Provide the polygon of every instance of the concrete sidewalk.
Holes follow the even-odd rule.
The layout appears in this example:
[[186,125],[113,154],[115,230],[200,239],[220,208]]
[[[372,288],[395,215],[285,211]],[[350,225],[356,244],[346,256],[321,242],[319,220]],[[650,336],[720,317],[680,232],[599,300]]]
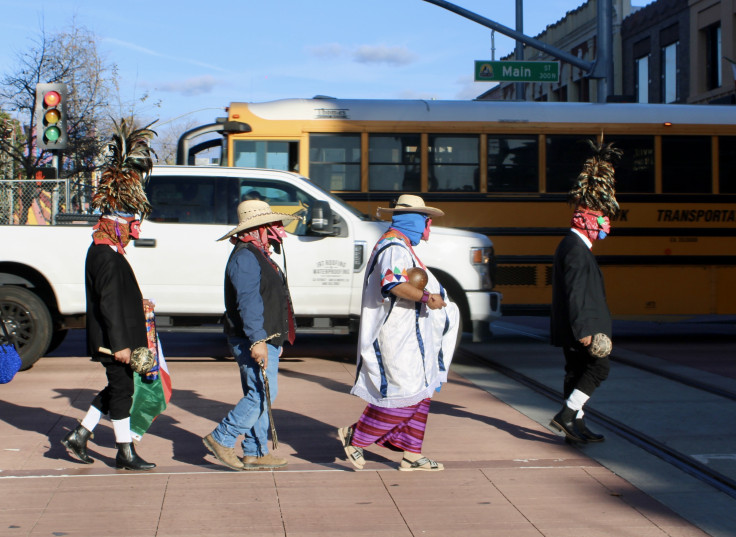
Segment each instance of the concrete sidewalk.
[[168,357],[174,388],[173,401],[136,448],[141,456],[159,465],[150,474],[114,470],[114,439],[110,422],[103,418],[89,447],[96,462],[86,466],[71,459],[59,442],[82,416],[94,394],[105,384],[103,368],[85,358],[47,357],[0,389],[0,536],[308,536],[501,536],[506,537],[705,536],[700,530],[585,455],[542,426],[478,387],[470,378],[498,375],[475,362],[455,364],[466,376],[453,372],[448,385],[433,399],[423,452],[446,465],[442,473],[396,471],[401,454],[375,447],[367,449],[365,470],[357,471],[346,461],[335,428],[355,422],[364,408],[363,401],[348,394],[355,373],[352,359],[292,353],[282,361],[274,417],[281,445],[276,453],[289,459],[289,467],[275,471],[233,472],[215,462],[200,441],[241,396],[239,377],[233,361]]

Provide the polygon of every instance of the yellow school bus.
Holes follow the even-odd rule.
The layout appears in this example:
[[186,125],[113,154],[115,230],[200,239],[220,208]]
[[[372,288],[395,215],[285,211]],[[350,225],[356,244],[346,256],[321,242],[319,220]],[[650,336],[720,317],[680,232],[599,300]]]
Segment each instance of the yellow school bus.
[[232,103],[227,111],[230,124],[244,123],[249,127],[225,135],[225,165],[296,170],[369,215],[403,193],[415,193],[447,214],[435,224],[472,230],[486,234],[495,242],[495,289],[503,293],[504,313],[535,313],[547,310],[551,301],[551,264],[556,245],[569,228],[571,212],[565,196],[591,151],[585,140],[601,137],[623,150],[623,158],[615,170],[621,212],[613,222],[611,236],[593,248],[604,273],[610,307],[614,315],[642,317],[668,315],[687,316],[736,313],[736,107],[700,105],[404,100],[357,100],[317,97],[258,103]]

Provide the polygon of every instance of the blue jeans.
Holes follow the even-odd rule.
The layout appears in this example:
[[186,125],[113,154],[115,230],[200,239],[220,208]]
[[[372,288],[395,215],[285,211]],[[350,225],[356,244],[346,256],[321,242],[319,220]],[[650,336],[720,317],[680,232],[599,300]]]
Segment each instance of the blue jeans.
[[[250,355],[250,340],[243,338],[230,337],[228,341],[233,355],[239,366],[244,396],[226,416],[212,434],[215,441],[226,447],[234,447],[239,435],[244,435],[242,446],[244,455],[260,457],[268,453],[267,444],[270,425],[266,403],[261,368]],[[277,382],[280,348],[267,344],[268,354],[268,364],[266,370],[272,403],[277,394]]]

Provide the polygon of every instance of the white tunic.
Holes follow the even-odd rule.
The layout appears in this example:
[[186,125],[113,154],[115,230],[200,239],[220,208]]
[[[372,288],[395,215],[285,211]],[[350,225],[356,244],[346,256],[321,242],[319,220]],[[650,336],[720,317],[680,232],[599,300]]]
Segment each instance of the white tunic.
[[455,346],[459,314],[457,306],[450,302],[445,291],[428,269],[427,289],[430,293],[442,295],[448,306],[432,311],[423,303],[397,297],[384,289],[392,282],[408,282],[407,269],[418,266],[426,269],[401,234],[390,229],[376,244],[367,266],[363,292],[356,382],[350,393],[378,406],[392,408],[411,406],[432,395],[446,379]]

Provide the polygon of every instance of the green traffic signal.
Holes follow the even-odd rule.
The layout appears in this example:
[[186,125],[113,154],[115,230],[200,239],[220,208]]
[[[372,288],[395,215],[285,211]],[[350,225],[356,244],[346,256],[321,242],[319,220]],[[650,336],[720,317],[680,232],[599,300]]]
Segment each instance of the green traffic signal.
[[61,132],[59,128],[55,126],[51,126],[44,131],[44,137],[50,142],[54,142],[58,141],[61,135]]

